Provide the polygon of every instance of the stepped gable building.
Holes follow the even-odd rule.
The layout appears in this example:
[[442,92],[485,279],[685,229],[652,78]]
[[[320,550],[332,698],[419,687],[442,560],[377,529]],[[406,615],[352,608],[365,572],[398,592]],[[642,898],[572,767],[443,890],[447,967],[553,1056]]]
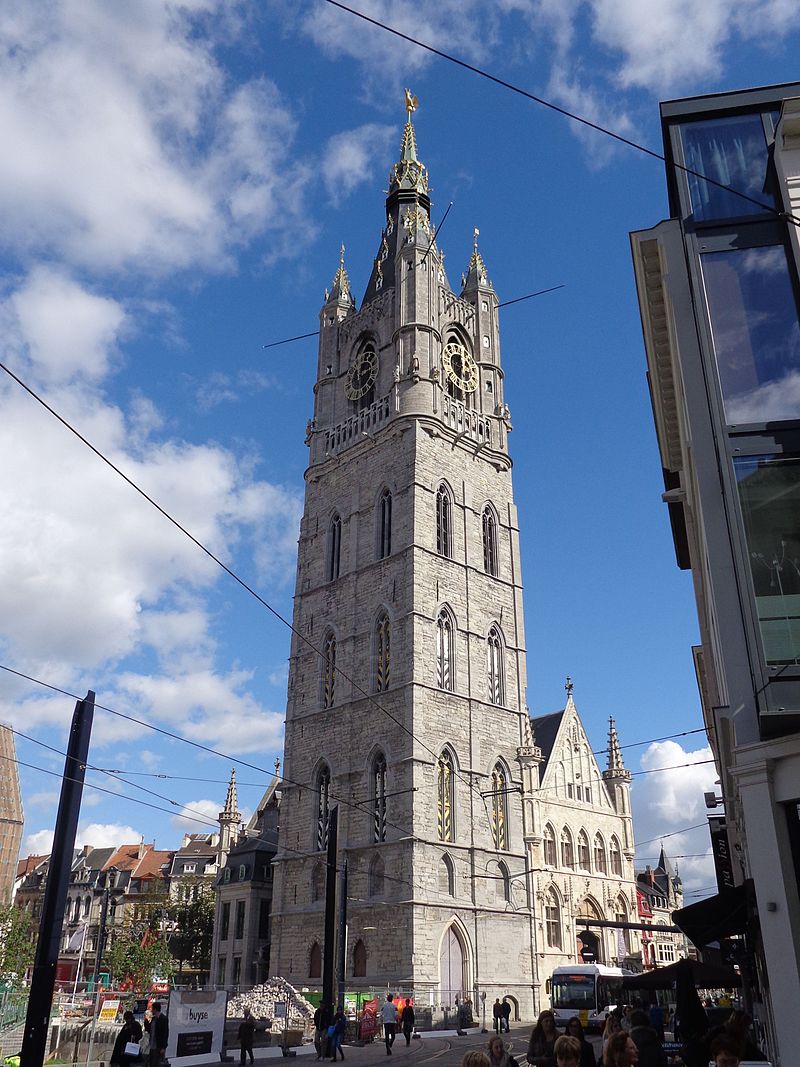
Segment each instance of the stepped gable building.
[[10,903],[14,892],[18,859],[23,831],[24,819],[14,741],[14,735],[8,727],[0,723],[0,905]]
[[[272,970],[296,985],[321,986],[325,871],[330,811],[337,806],[339,856],[349,867],[347,987],[413,992],[418,1005],[437,1011],[461,1001],[509,995],[518,1014],[528,1019],[539,1006],[546,973],[542,910],[552,883],[560,909],[562,956],[575,959],[572,913],[586,897],[571,874],[538,873],[549,804],[559,803],[558,834],[575,809],[586,810],[591,842],[602,829],[606,869],[583,881],[599,887],[590,898],[604,916],[623,891],[627,914],[634,904],[627,772],[611,766],[605,779],[586,757],[592,799],[569,797],[556,759],[550,784],[548,761],[533,740],[525,697],[527,683],[518,524],[508,447],[511,420],[500,353],[498,299],[477,241],[459,290],[452,289],[431,222],[428,172],[418,156],[411,95],[407,94],[408,119],[394,166],[366,293],[357,307],[342,256],[321,310],[313,416],[306,427],[309,462],[299,545],[286,721],[285,770],[273,904]],[[554,749],[579,720],[569,704],[553,740]],[[610,875],[613,823],[623,875]],[[574,819],[575,847],[583,822]]]

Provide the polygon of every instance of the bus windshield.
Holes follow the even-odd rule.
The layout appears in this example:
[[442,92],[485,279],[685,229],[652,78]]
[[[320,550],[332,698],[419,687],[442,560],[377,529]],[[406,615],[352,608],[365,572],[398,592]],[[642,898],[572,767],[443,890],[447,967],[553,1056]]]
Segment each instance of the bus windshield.
[[551,1004],[554,1009],[559,1008],[577,1011],[586,1010],[595,1010],[595,979],[593,975],[579,974],[562,974],[553,976],[552,981]]

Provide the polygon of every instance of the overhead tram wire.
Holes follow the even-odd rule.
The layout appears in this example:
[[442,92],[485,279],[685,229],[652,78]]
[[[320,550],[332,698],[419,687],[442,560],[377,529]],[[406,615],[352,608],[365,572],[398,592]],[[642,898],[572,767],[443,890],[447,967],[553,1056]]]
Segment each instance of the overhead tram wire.
[[[95,708],[162,735],[233,763],[255,771],[260,774],[268,775],[264,768],[245,760],[175,733],[145,720],[140,719],[96,702]],[[155,772],[128,771],[116,768],[92,767],[97,771],[114,775],[125,775],[150,776],[163,779],[208,783],[212,779],[170,775]],[[79,699],[75,694],[53,684],[0,663],[0,670],[73,699]],[[639,776],[712,763],[713,759],[675,765],[631,771],[632,775]],[[330,798],[361,811],[370,801],[353,802],[331,793]],[[295,781],[281,774],[279,780],[289,785],[314,791],[314,784]],[[633,743],[637,745],[644,745],[684,735],[685,731],[677,734]],[[595,784],[605,780],[601,777],[588,779],[580,784]],[[390,826],[405,834],[409,833],[407,829],[389,821]],[[240,782],[242,786],[261,788],[261,784]],[[21,735],[37,744],[50,747],[34,738]],[[519,792],[518,788],[510,788],[504,792]],[[227,780],[218,780],[218,784],[227,784]],[[486,797],[495,793],[480,794]],[[66,753],[53,749],[62,755]]]
[[[292,633],[323,662],[327,664],[327,655],[319,648],[276,609],[247,582],[217,556],[132,479],[127,475],[30,386],[4,363],[0,362],[0,368],[101,460],[197,547]],[[340,667],[333,664],[333,670],[357,692],[395,724],[438,762],[440,756],[408,727]],[[453,773],[472,791],[481,792],[455,767]]]
[[[266,771],[257,765],[190,739],[143,720],[95,702],[94,708],[126,720],[179,742],[184,743],[207,753],[267,775]],[[14,675],[74,699],[80,699],[73,694],[52,684],[4,665],[0,663],[0,669]],[[354,802],[329,791],[329,797],[333,800],[363,812],[370,801]],[[281,774],[279,782],[314,792],[316,787],[311,783],[297,782]],[[387,819],[387,824],[408,836],[408,829]],[[98,767],[93,769],[107,773],[114,777],[118,776],[116,771],[109,771]],[[33,738],[26,738],[36,744],[51,747]],[[62,755],[67,755],[59,750],[52,749]]]
[[[535,103],[661,162],[667,163],[664,155],[621,134],[588,119],[468,62],[426,43],[345,4],[338,0],[324,0],[329,4],[397,37]],[[792,224],[800,227],[800,218],[788,212],[784,212],[747,194],[673,160],[672,165],[679,170],[739,197]]]
[[[561,284],[543,289],[498,303],[498,309],[505,307],[556,291],[566,287],[566,282]],[[309,333],[298,335],[277,341],[262,345],[262,349],[266,349],[278,346],[298,340],[318,336],[319,331],[316,330]],[[444,223],[444,217],[439,227]]]
[[[176,814],[173,810],[108,789],[95,783],[84,782],[84,787],[112,796],[118,799],[122,796],[127,802],[172,815]],[[38,766],[8,755],[0,754],[1,759],[32,770],[59,778],[63,781],[79,782],[79,780],[63,774],[59,771]],[[217,823],[200,813],[201,817],[180,813],[180,817],[192,822],[211,827],[218,827]],[[283,844],[277,845],[277,849],[307,858],[314,854]],[[404,879],[384,873],[384,879],[414,888],[421,888],[409,879]],[[164,797],[170,804],[183,807],[180,802]],[[67,753],[53,749],[63,756]],[[335,867],[337,873],[341,871],[342,867]],[[423,842],[421,843],[438,844],[434,842]],[[421,841],[417,837],[413,840]]]

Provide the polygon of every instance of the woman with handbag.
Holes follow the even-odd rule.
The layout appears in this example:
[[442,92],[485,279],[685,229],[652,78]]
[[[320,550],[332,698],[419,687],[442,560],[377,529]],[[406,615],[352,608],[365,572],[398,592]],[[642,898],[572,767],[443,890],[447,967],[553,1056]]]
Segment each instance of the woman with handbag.
[[110,1060],[110,1064],[120,1067],[129,1067],[130,1064],[141,1061],[141,1051],[142,1027],[134,1017],[132,1011],[125,1011],[123,1018],[123,1025],[116,1039]]

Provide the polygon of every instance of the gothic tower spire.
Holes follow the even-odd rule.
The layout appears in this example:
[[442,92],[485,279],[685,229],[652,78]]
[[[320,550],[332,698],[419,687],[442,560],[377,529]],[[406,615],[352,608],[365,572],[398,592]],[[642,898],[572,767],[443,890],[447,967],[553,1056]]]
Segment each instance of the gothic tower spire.
[[608,764],[607,771],[612,773],[616,776],[620,776],[630,778],[630,772],[625,769],[624,763],[614,718],[610,716],[609,721],[608,750]]
[[219,814],[218,819],[220,826],[220,831],[218,851],[218,866],[222,867],[232,846],[236,840],[241,822],[241,815],[238,809],[235,769],[232,769],[224,807]]

